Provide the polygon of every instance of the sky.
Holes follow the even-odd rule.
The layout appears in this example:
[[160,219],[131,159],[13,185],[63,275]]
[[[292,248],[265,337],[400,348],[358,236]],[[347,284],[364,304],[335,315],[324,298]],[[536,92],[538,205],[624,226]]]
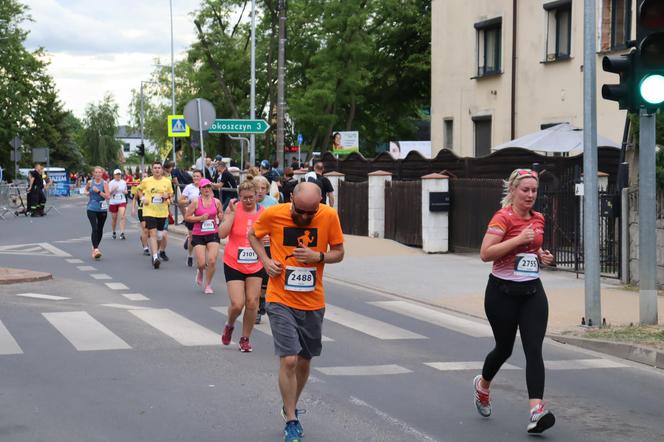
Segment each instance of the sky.
[[[120,125],[129,123],[128,110],[132,89],[140,89],[140,80],[148,80],[158,57],[161,64],[170,65],[170,17],[169,0],[22,0],[29,8],[33,21],[24,24],[30,32],[25,45],[30,49],[43,48],[47,51],[50,64],[48,71],[54,79],[65,107],[73,111],[76,116],[83,118],[87,103],[100,101],[106,93],[111,93],[119,105]],[[191,14],[200,5],[200,0],[173,0],[174,44],[176,60],[184,57],[186,49],[197,39]]]

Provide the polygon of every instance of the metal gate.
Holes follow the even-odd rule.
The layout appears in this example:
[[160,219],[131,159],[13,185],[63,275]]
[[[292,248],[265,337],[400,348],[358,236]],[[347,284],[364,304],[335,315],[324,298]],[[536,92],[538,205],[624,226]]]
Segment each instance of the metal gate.
[[498,179],[450,179],[451,204],[449,228],[450,250],[457,253],[470,252],[475,252],[479,251],[489,220],[499,208],[502,195],[503,181]]
[[338,211],[343,232],[347,234],[363,236],[368,236],[368,181],[356,183],[352,182],[340,181],[339,186],[339,202]]
[[385,238],[394,240],[403,244],[413,246],[422,247],[422,214],[421,181],[387,181],[385,189]]

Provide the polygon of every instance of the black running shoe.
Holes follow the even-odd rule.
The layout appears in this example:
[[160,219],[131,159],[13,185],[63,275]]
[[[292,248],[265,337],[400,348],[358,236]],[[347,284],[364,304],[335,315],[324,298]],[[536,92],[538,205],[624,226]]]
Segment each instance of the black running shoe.
[[189,267],[193,267],[193,258],[192,256],[188,256],[187,259],[187,266]]
[[159,258],[164,261],[166,262],[170,260],[169,259],[166,254],[165,251],[160,251],[159,254]]
[[189,242],[189,237],[187,236],[184,241],[183,246],[184,250],[188,250]]
[[115,241],[116,237],[116,232],[112,232],[112,239],[114,239]]
[[153,265],[154,269],[159,269],[160,265],[161,262],[159,258],[155,258],[154,260],[153,258]]
[[122,240],[126,240],[126,237],[123,231],[120,235],[120,239]]
[[144,248],[143,253],[144,256],[150,256],[150,252],[148,248]]
[[261,324],[261,316],[262,316],[259,312],[256,317],[255,322],[256,325]]

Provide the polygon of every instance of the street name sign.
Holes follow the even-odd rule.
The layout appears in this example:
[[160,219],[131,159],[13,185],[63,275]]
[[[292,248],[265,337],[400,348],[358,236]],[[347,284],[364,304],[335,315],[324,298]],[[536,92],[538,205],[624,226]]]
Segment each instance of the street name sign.
[[268,122],[263,119],[254,120],[230,119],[216,119],[208,131],[208,133],[228,133],[232,134],[247,133],[261,134],[266,132],[269,128]]
[[190,137],[190,128],[186,123],[184,115],[168,115],[168,137]]

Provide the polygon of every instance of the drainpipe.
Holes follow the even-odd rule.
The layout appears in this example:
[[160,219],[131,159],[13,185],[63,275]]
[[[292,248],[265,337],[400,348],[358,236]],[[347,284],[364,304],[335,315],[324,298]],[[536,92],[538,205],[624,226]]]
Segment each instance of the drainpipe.
[[513,0],[513,11],[512,15],[513,19],[512,34],[512,49],[511,72],[511,140],[516,138],[515,132],[516,92],[516,60],[517,38],[517,0]]

